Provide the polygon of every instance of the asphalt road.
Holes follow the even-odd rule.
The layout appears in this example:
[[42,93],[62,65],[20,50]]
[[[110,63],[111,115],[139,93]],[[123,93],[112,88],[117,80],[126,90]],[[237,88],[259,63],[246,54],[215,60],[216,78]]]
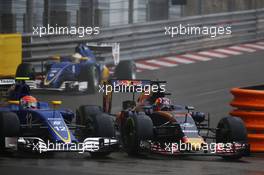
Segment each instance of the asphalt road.
[[[236,162],[228,162],[216,157],[198,157],[178,158],[154,156],[133,158],[128,156],[124,153],[115,153],[111,155],[106,159],[92,159],[86,154],[71,153],[69,154],[64,153],[60,154],[56,154],[54,158],[47,158],[17,157],[19,158],[0,157],[0,174],[7,174],[83,174],[175,174],[208,174],[212,175],[223,174],[238,174],[253,175],[264,174],[264,170],[263,166],[264,160],[264,154],[255,154]],[[188,65],[182,65],[172,68],[161,69],[157,71],[146,71],[138,74],[138,78],[147,79],[156,79],[168,81],[166,89],[172,93],[171,98],[175,103],[195,106],[197,110],[210,113],[211,117],[212,125],[215,126],[220,118],[227,116],[230,110],[229,103],[232,98],[229,91],[233,87],[248,86],[263,83],[264,51],[244,55],[214,60],[206,62],[200,62]],[[44,101],[57,100],[63,100],[63,107],[75,110],[79,105],[86,104],[102,104],[102,94],[92,95],[52,95],[38,95],[39,99]],[[114,111],[117,111],[123,99],[128,98],[128,96],[117,94],[114,99],[113,104]]]

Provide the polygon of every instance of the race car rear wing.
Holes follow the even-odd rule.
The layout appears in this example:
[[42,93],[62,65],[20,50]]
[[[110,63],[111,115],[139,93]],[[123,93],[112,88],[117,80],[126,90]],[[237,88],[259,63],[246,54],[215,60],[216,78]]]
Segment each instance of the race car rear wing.
[[162,96],[168,95],[172,95],[170,93],[166,93],[165,85],[166,81],[162,81],[142,80],[127,80],[111,79],[102,86],[100,86],[100,88],[99,92],[103,92],[103,111],[107,113],[111,113],[112,103],[113,94],[116,93],[132,93],[132,101],[135,101],[135,94],[138,93],[143,93],[146,95],[150,95],[150,93],[155,93],[162,94]]
[[90,47],[88,48],[95,52],[96,55],[105,53],[110,52],[111,52],[112,58],[113,56],[114,64],[117,65],[119,63],[120,59],[120,44],[118,43],[86,43],[86,46]]

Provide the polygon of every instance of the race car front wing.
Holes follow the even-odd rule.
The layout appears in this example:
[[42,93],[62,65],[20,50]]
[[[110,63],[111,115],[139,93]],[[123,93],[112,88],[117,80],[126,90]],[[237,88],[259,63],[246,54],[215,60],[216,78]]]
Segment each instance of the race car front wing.
[[218,143],[215,148],[214,151],[210,150],[202,150],[204,149],[197,150],[179,149],[180,147],[179,145],[175,146],[175,144],[161,144],[156,142],[146,141],[141,141],[140,146],[141,150],[144,152],[150,152],[155,154],[168,155],[176,156],[179,155],[188,155],[207,156],[225,156],[236,155],[240,154],[244,156],[248,156],[250,153],[250,145],[248,144],[235,142],[231,143],[230,142],[231,146],[230,148],[225,148],[219,149],[219,144],[221,145],[222,143]]
[[41,80],[28,80],[27,79],[26,84],[29,85],[30,89],[35,91],[39,91],[43,90],[48,91],[63,91],[84,92],[88,90],[88,82],[78,81],[64,81],[61,85],[60,87],[56,88],[47,86],[43,86]]
[[100,137],[91,137],[87,138],[82,142],[61,143],[49,141],[49,140],[45,142],[43,139],[36,137],[21,137],[17,138],[13,137],[6,137],[5,140],[5,147],[12,150],[17,151],[17,150],[22,151],[29,151],[41,153],[48,152],[76,152],[80,153],[89,152],[113,152],[118,150],[119,148],[119,144],[117,139]]

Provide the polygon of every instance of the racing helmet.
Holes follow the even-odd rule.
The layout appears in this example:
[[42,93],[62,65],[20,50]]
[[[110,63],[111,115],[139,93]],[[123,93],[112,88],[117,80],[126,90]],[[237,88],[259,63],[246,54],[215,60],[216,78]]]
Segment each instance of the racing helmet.
[[160,110],[169,110],[171,105],[171,100],[169,98],[161,97],[159,99],[158,97],[155,101],[154,106],[155,104],[155,109],[159,111]]
[[74,63],[79,63],[82,57],[82,55],[78,53],[74,53],[71,58],[71,61]]
[[20,101],[20,105],[25,109],[36,109],[37,107],[37,99],[35,97],[31,96],[25,96],[21,98]]

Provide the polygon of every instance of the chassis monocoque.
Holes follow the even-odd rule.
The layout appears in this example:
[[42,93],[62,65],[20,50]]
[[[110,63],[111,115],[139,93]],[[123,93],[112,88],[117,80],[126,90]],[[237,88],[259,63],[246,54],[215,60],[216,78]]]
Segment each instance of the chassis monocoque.
[[[245,155],[249,155],[249,145],[247,139],[247,131],[242,120],[236,117],[225,117],[220,120],[216,128],[211,128],[210,123],[209,116],[201,112],[196,112],[193,107],[189,106],[174,105],[172,104],[164,109],[156,110],[156,106],[153,102],[158,98],[162,98],[170,94],[161,91],[160,84],[166,82],[143,80],[111,80],[109,84],[113,84],[122,86],[129,84],[133,86],[142,86],[149,85],[149,87],[155,85],[158,87],[156,92],[153,92],[146,96],[144,93],[140,95],[137,102],[135,102],[135,95],[133,92],[133,100],[128,100],[123,102],[123,109],[116,116],[116,121],[117,129],[120,134],[120,142],[125,151],[130,155],[135,155],[144,152],[149,152],[168,155],[208,155],[220,156],[226,159],[238,159]],[[111,112],[111,102],[113,93],[109,93],[104,95],[104,112],[109,113]]]
[[[0,107],[0,152],[3,153],[24,152],[29,153],[38,153],[61,152],[88,152],[93,156],[105,156],[118,149],[118,144],[117,140],[113,138],[115,135],[112,117],[100,115],[95,116],[93,123],[81,121],[78,125],[74,124],[72,121],[75,115],[72,111],[65,109],[56,109],[54,108],[62,102],[53,100],[52,104],[55,105],[52,109],[47,102],[38,102],[38,106],[37,109],[25,109],[20,106],[19,101],[12,100]],[[85,118],[86,113],[77,114],[80,117]],[[99,120],[103,122],[104,126],[100,126]]]
[[[19,65],[16,73],[16,77],[30,77],[30,80],[27,80],[27,84],[30,86],[33,91],[35,90],[42,91],[40,90],[61,91],[86,92],[95,93],[99,86],[100,82],[105,81],[112,77],[135,79],[136,75],[136,67],[134,61],[119,61],[119,43],[102,43],[100,44],[88,43],[86,44],[79,44],[75,49],[75,54],[70,56],[54,56],[50,58],[43,60],[42,59],[41,68],[37,68],[30,63],[25,62]],[[109,69],[105,64],[103,56],[109,52],[114,61],[114,72],[112,75]]]

